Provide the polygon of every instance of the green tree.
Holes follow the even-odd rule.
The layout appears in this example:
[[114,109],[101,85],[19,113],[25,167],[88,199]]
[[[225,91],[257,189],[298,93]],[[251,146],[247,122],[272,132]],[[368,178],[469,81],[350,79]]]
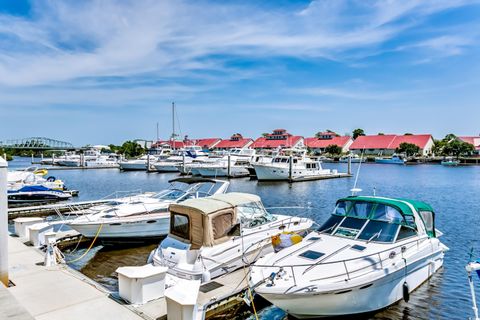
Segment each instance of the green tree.
[[471,144],[462,141],[457,139],[448,142],[443,149],[443,155],[456,156],[454,157],[466,156],[471,155],[475,150],[474,146]]
[[419,153],[420,151],[420,147],[416,145],[411,143],[404,142],[399,145],[399,146],[396,150],[397,153],[403,153],[407,155],[408,156],[413,156]]
[[355,140],[357,137],[361,136],[365,136],[365,133],[363,129],[358,128],[354,130],[353,130],[352,134],[352,138]]
[[337,145],[333,144],[330,144],[332,145],[328,145],[325,149],[325,152],[332,155],[340,155],[342,152],[343,151],[341,147]]
[[145,149],[137,143],[133,141],[127,141],[122,144],[122,145],[118,151],[118,153],[125,155],[127,157],[137,157],[145,153]]

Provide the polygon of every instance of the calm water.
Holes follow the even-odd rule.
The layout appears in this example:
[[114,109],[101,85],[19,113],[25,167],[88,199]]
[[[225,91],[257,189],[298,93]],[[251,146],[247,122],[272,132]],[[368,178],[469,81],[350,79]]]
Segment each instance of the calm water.
[[[358,185],[364,190],[362,194],[367,195],[372,194],[375,187],[377,195],[418,199],[430,203],[436,211],[436,227],[444,233],[442,240],[451,250],[446,254],[444,268],[429,281],[413,293],[408,303],[402,302],[365,319],[467,319],[471,314],[471,306],[466,275],[464,267],[468,260],[468,254],[471,247],[478,248],[477,238],[480,228],[480,167],[462,167],[450,168],[437,165],[419,165],[405,166],[366,164],[361,167]],[[244,179],[231,180],[230,191],[238,191],[259,194],[266,206],[311,206],[311,209],[291,212],[312,218],[320,223],[326,219],[333,208],[336,199],[348,195],[354,183],[354,178],[297,183],[290,185],[286,183],[261,183]],[[168,187],[168,180],[177,175],[139,172],[122,172],[114,170],[79,170],[51,171],[50,174],[65,181],[69,188],[81,190],[77,200],[99,199],[119,190],[130,190],[155,191]],[[150,245],[138,248],[114,249],[97,246],[82,261],[71,265],[112,290],[116,290],[116,278],[114,272],[119,265],[143,265],[149,253],[156,245]],[[262,319],[287,319],[286,315],[280,310],[274,307],[269,307],[261,311]],[[28,166],[30,159],[16,159],[9,164],[11,168]],[[340,171],[346,171],[346,165],[338,164],[325,164],[325,167],[336,168]],[[82,248],[71,255],[71,259],[84,253]],[[480,250],[476,250],[476,254],[480,257]]]

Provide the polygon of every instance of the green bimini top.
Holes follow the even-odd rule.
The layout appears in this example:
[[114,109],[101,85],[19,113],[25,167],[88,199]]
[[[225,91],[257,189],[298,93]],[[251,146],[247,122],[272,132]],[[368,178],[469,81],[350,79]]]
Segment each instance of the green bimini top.
[[424,202],[416,200],[407,199],[399,198],[389,198],[369,196],[349,196],[351,197],[342,198],[337,201],[337,203],[343,201],[354,201],[375,203],[393,206],[399,210],[405,215],[413,215],[411,208],[407,203],[413,206],[417,212],[422,211],[427,211],[434,212],[433,208],[428,204]]

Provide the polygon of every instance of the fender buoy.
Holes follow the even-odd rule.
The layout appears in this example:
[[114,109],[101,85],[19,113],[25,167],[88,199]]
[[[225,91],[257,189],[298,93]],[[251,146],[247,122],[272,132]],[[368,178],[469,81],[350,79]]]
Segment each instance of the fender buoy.
[[403,298],[405,302],[408,302],[409,300],[409,288],[407,282],[404,282],[403,285]]
[[53,176],[49,176],[47,179],[48,182],[55,182],[56,178]]

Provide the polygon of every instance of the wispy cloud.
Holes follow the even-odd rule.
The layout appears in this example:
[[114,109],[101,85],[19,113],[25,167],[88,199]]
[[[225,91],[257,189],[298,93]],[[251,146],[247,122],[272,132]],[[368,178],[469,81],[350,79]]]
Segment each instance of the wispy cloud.
[[[34,2],[32,17],[22,18],[0,14],[0,85],[15,86],[44,85],[85,77],[132,76],[144,73],[154,73],[156,78],[170,78],[202,70],[225,70],[226,66],[220,56],[242,56],[246,57],[283,56],[340,60],[349,50],[375,47],[390,40],[406,29],[414,27],[419,19],[453,7],[464,5],[470,1],[399,1],[357,2],[330,0],[326,1],[312,1],[307,7],[295,12],[285,9],[263,10],[248,4],[227,5],[219,3],[147,0],[143,1],[99,1]],[[435,45],[434,40],[430,40],[430,47]]]

